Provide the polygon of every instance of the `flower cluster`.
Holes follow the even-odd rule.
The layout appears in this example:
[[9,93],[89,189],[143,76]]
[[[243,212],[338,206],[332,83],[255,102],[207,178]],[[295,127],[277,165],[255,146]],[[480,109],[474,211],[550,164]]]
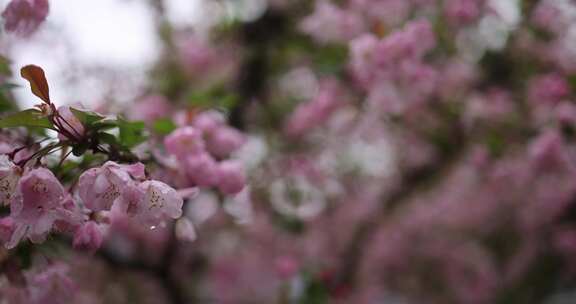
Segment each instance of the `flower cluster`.
[[230,154],[240,148],[245,141],[244,137],[240,132],[224,123],[224,118],[220,113],[213,111],[204,111],[193,117],[189,125],[182,126],[175,130],[164,139],[164,145],[168,153],[176,158],[178,168],[185,175],[191,186],[216,187],[224,194],[236,194],[244,188],[245,178],[242,165],[239,161],[228,159]]
[[144,225],[157,226],[169,219],[176,219],[181,216],[183,200],[175,190],[164,183],[154,180],[145,180],[144,164],[122,165],[109,161],[100,167],[89,169],[80,176],[74,192],[68,192],[48,168],[26,168],[22,174],[21,169],[11,162],[6,155],[2,155],[4,173],[2,178],[4,203],[10,206],[10,217],[2,219],[8,233],[2,236],[6,240],[6,247],[13,248],[25,237],[36,243],[43,242],[50,231],[69,232],[74,233],[74,247],[95,250],[101,245],[103,229],[95,217],[95,212],[123,212]]

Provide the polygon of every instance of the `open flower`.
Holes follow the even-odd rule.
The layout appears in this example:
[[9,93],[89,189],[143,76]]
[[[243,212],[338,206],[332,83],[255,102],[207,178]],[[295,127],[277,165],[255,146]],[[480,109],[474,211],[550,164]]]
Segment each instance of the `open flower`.
[[18,185],[16,195],[11,203],[11,215],[15,224],[15,229],[9,242],[6,246],[13,249],[22,238],[27,237],[33,242],[42,242],[51,229],[54,222],[62,217],[62,204],[67,196],[63,187],[50,170],[43,168],[39,168],[30,171],[22,177]]
[[179,218],[182,214],[183,199],[178,194],[175,189],[159,181],[151,180],[142,182],[139,186],[144,192],[144,198],[142,202],[142,208],[139,208],[139,212],[136,218],[144,223],[155,226],[170,218],[175,219]]
[[85,250],[89,252],[95,252],[101,246],[103,238],[102,233],[99,227],[96,223],[92,221],[88,221],[78,228],[74,235],[73,247],[76,249]]
[[19,167],[9,160],[8,156],[4,155],[0,155],[0,205],[7,205],[12,198],[21,175]]
[[144,165],[139,163],[132,165],[120,165],[111,161],[107,161],[102,167],[89,169],[81,175],[78,184],[78,194],[85,206],[94,211],[109,210],[116,199],[121,195],[122,191],[128,183],[132,182],[133,178],[144,178]]

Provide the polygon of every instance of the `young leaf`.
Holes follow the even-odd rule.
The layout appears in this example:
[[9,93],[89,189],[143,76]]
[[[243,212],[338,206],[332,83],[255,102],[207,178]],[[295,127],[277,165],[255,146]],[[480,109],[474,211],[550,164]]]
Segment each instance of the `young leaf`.
[[80,110],[70,107],[71,112],[73,113],[75,117],[79,119],[80,121],[85,127],[90,129],[94,123],[104,119],[105,117],[95,112],[91,111],[84,111]]
[[159,119],[154,122],[153,127],[154,131],[159,134],[161,135],[165,135],[169,134],[174,130],[177,128],[177,127],[173,121],[169,119]]
[[44,101],[45,103],[50,104],[49,89],[47,81],[45,75],[44,71],[40,67],[33,65],[27,65],[21,69],[21,76],[29,81],[31,87],[32,93]]
[[107,119],[103,119],[105,120],[100,120],[93,123],[90,127],[94,130],[106,130],[118,127],[118,122],[117,120]]
[[138,121],[134,122],[130,122],[119,118],[118,122],[119,132],[119,136],[121,144],[129,148],[131,148],[145,141],[146,137],[144,133],[145,126],[144,122]]
[[103,132],[101,132],[96,134],[97,137],[100,142],[107,144],[113,147],[117,147],[121,146],[118,142],[115,136],[111,134]]
[[0,121],[0,128],[25,127],[37,127],[53,129],[53,125],[48,118],[43,115],[42,112],[36,109],[29,109],[1,118]]

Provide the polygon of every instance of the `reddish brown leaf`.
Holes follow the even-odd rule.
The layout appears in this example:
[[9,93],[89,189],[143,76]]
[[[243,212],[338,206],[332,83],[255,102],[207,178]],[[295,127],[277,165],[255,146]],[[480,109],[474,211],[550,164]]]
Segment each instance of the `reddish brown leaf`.
[[30,82],[31,89],[33,94],[37,96],[45,102],[50,104],[49,89],[47,81],[43,69],[35,65],[27,65],[21,69],[21,76]]

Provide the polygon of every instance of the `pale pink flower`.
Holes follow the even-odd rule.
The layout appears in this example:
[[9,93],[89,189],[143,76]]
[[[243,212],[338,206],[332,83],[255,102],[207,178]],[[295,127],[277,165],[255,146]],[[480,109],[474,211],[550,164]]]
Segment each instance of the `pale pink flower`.
[[237,161],[232,160],[228,160],[220,163],[218,169],[218,187],[220,191],[226,194],[235,194],[240,192],[244,187],[246,183],[246,179],[243,167],[241,163]]
[[92,221],[88,221],[78,228],[74,235],[73,246],[75,249],[84,250],[92,253],[99,249],[102,243],[103,239],[102,232],[98,224]]
[[482,7],[484,0],[449,0],[444,2],[444,6],[445,14],[448,19],[452,24],[457,25],[464,25],[476,21],[480,15]]
[[311,101],[299,105],[293,113],[289,117],[285,127],[285,131],[289,136],[294,137],[302,136],[306,132],[320,125],[328,120],[332,114],[336,111],[341,104],[341,91],[339,90],[337,82],[330,80],[324,80],[316,97]]
[[167,136],[164,140],[164,144],[166,149],[169,153],[174,155],[179,158],[184,158],[191,154],[197,154],[203,151],[205,145],[202,136],[201,132],[194,127],[186,126],[177,129]]
[[199,130],[204,133],[209,133],[220,127],[224,125],[225,121],[224,115],[217,111],[209,110],[211,111],[204,111],[196,115],[193,120],[192,125]]
[[22,238],[27,237],[32,241],[36,243],[42,242],[51,229],[56,220],[62,218],[63,202],[67,196],[63,187],[50,170],[43,168],[39,168],[30,171],[21,178],[17,188],[16,196],[11,203],[11,217],[15,220],[16,227],[10,242],[5,245],[9,248],[13,248]]
[[222,126],[215,129],[206,136],[206,147],[209,152],[216,157],[221,158],[227,157],[233,152],[240,148],[245,142],[245,138],[243,134],[239,131],[233,128],[225,126]]
[[195,37],[191,37],[179,44],[179,49],[180,60],[188,71],[197,75],[201,73],[203,74],[209,72],[214,66],[218,64],[219,55],[216,49],[206,43]]
[[[63,127],[64,131],[68,133],[72,138],[69,139],[81,139],[85,132],[85,128],[81,122],[71,111],[69,106],[62,106],[58,108],[58,112],[61,119],[57,118],[56,122],[60,124]],[[61,140],[65,140],[68,136],[59,132],[58,137]]]
[[561,75],[552,73],[538,76],[531,80],[529,84],[528,97],[529,101],[536,105],[554,105],[558,103],[570,93],[570,88],[568,82]]
[[21,171],[19,167],[14,164],[8,157],[7,155],[0,155],[0,206],[9,204],[14,194],[19,180],[21,175]]
[[349,45],[350,53],[350,68],[356,80],[362,87],[367,88],[374,78],[376,70],[374,66],[374,53],[378,44],[378,40],[377,37],[371,34],[365,34],[352,40]]
[[21,35],[26,36],[31,34],[37,30],[41,23],[43,23],[47,16],[49,11],[49,5],[48,0],[12,0],[8,5],[2,14],[2,16],[5,20],[5,28],[7,32],[14,32]]
[[119,209],[122,212],[130,216],[134,216],[142,212],[144,207],[143,202],[145,197],[145,193],[138,185],[134,184],[127,184],[124,188],[121,194],[116,201],[115,204]]
[[305,18],[300,25],[300,29],[304,32],[310,35],[319,42],[323,43],[346,42],[361,33],[364,28],[364,24],[360,16],[348,10],[344,10],[325,0],[321,0],[316,2],[315,10],[313,14]]
[[60,263],[56,263],[51,265],[41,272],[29,275],[28,291],[29,299],[28,303],[33,304],[62,304],[74,302],[74,296],[77,286],[68,276],[69,268],[67,265]]
[[120,165],[114,162],[108,161],[102,167],[89,169],[80,176],[78,184],[78,194],[85,206],[89,209],[93,211],[109,210],[114,202],[120,195],[127,184],[133,181],[132,177],[140,179],[144,177],[144,167],[142,164],[126,165]]
[[185,159],[182,165],[186,175],[190,181],[194,184],[198,186],[202,186],[207,187],[216,185],[218,181],[218,167],[216,161],[207,153],[196,154],[190,155]]
[[408,23],[401,29],[392,33],[379,42],[375,55],[375,59],[378,64],[382,66],[387,66],[396,63],[401,60],[415,60],[420,58],[436,46],[436,40],[432,26],[428,20],[416,20]]
[[144,192],[145,194],[143,201],[143,208],[140,209],[140,213],[135,217],[142,222],[154,226],[159,224],[168,219],[178,219],[182,214],[183,199],[178,194],[176,190],[166,184],[159,181],[151,180],[142,182],[139,186]]

